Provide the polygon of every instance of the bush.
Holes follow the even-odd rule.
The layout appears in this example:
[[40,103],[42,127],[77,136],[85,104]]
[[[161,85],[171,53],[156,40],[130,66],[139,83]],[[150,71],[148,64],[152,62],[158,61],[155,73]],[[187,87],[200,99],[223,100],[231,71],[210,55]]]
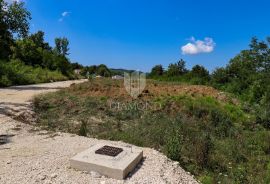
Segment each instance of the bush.
[[55,71],[51,71],[47,69],[44,69],[40,67],[34,67],[26,65],[22,62],[19,60],[11,60],[10,62],[6,62],[0,61],[0,72],[1,70],[0,86],[3,87],[14,85],[19,85],[32,84],[48,82],[55,81],[60,81],[67,80],[67,76],[66,78],[61,72]]
[[79,130],[78,135],[83,136],[85,136],[86,137],[88,133],[87,124],[88,123],[84,120],[82,120],[81,126]]
[[181,149],[181,141],[178,136],[180,135],[171,135],[168,139],[167,141],[166,148],[165,147],[168,157],[171,158],[173,160],[179,161],[181,157],[180,155]]

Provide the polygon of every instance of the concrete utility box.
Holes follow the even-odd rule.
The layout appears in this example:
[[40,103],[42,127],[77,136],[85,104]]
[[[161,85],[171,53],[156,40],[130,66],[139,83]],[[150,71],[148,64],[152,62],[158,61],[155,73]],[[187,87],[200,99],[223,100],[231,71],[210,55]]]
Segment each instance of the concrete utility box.
[[95,144],[88,149],[78,154],[70,159],[70,163],[73,168],[84,171],[94,171],[106,176],[116,179],[124,179],[136,166],[140,162],[143,157],[143,151],[139,149],[134,147],[122,146],[106,144]]

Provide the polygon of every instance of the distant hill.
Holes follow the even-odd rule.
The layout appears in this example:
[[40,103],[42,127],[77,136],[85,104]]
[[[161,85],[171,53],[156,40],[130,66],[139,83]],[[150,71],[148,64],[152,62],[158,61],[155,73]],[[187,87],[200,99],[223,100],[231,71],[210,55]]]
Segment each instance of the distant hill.
[[120,69],[116,69],[110,68],[110,70],[113,76],[114,75],[124,75],[124,72],[130,73],[136,71],[134,70]]

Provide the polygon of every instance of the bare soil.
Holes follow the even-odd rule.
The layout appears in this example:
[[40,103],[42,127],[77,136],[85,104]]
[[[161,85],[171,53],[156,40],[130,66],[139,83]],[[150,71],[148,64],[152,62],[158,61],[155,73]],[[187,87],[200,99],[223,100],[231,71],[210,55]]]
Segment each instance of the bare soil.
[[[180,84],[164,82],[159,82],[151,80],[147,80],[145,88],[139,98],[146,99],[165,96],[186,95],[194,96],[199,97],[212,97],[222,102],[230,102],[234,104],[238,104],[238,101],[227,94],[212,87],[200,85],[192,85]],[[92,81],[78,85],[73,85],[69,88],[67,90],[81,96],[105,97],[110,97],[110,99],[119,98],[128,100],[132,100],[132,98],[127,92],[125,88],[123,80],[99,79],[94,79]]]

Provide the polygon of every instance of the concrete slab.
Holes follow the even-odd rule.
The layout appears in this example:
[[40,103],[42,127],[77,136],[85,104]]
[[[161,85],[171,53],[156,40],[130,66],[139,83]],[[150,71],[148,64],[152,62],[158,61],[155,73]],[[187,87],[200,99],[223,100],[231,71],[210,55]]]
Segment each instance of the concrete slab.
[[[100,143],[101,144],[97,144],[93,145],[88,149],[78,154],[72,158],[70,160],[71,167],[72,167],[79,170],[86,171],[94,171],[106,176],[116,179],[124,179],[136,166],[141,160],[143,157],[143,151],[135,147],[131,146],[123,146],[115,145]],[[95,153],[96,151],[105,146],[110,146],[120,148],[124,150],[116,156],[111,156]]]

